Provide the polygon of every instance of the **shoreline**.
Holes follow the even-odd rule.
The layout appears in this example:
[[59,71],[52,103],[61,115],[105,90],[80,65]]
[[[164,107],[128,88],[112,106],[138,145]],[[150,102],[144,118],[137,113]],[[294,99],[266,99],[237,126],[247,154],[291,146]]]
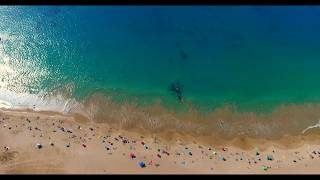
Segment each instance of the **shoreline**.
[[[72,174],[76,173],[97,174],[129,174],[133,173],[144,174],[225,174],[233,173],[240,174],[281,173],[292,173],[296,174],[307,173],[319,173],[320,162],[315,159],[320,159],[320,148],[318,135],[308,135],[296,137],[285,137],[279,140],[268,140],[240,138],[222,143],[211,144],[194,137],[171,133],[165,135],[157,134],[151,134],[146,131],[120,129],[111,126],[106,123],[99,123],[79,119],[75,116],[65,115],[59,113],[18,110],[0,110],[0,142],[2,146],[0,153],[0,173],[25,173],[29,174],[36,173]],[[147,167],[139,168],[139,162],[144,162]],[[35,146],[39,142],[43,146],[40,150]],[[272,156],[272,160],[268,160],[267,156]],[[132,158],[130,153],[137,157]],[[171,139],[165,137],[171,135]],[[6,151],[5,147],[11,147]],[[53,141],[54,145],[50,145]]]
[[[140,106],[132,101],[121,103],[113,101],[112,96],[98,91],[88,95],[84,100],[76,100],[67,96],[61,89],[57,89],[54,93],[50,94],[43,99],[42,95],[38,96],[31,94],[24,96],[16,94],[18,98],[14,99],[11,103],[10,96],[7,97],[2,101],[11,105],[7,109],[18,111],[33,111],[54,114],[75,115],[80,119],[89,119],[98,122],[112,124],[130,129],[138,129],[138,131],[142,131],[146,130],[152,133],[159,133],[172,131],[197,137],[202,136],[204,140],[206,137],[218,137],[209,143],[215,143],[220,139],[231,141],[235,137],[241,136],[261,139],[266,138],[274,140],[282,137],[288,134],[295,137],[300,136],[304,136],[304,133],[308,134],[315,129],[320,126],[320,104],[316,103],[290,104],[286,103],[279,106],[271,112],[247,111],[240,111],[238,105],[226,103],[220,107],[214,108],[207,112],[203,112],[191,103],[183,104],[189,108],[184,111],[178,111],[168,108],[161,100],[151,103],[150,106]],[[0,110],[6,107],[1,106],[2,99],[0,105]],[[70,86],[62,86],[67,89]],[[24,103],[19,103],[22,99]],[[319,130],[316,134],[320,134]]]
[[[97,125],[109,127],[115,129],[119,131],[127,132],[131,132],[136,134],[140,134],[150,138],[156,136],[161,138],[168,143],[172,143],[172,139],[185,139],[184,141],[188,143],[197,143],[194,141],[198,141],[203,144],[224,146],[228,145],[235,146],[239,148],[244,150],[254,148],[251,146],[259,146],[263,147],[263,144],[269,144],[278,148],[283,149],[292,148],[296,148],[301,146],[306,143],[311,144],[315,144],[320,143],[320,140],[316,141],[320,138],[320,129],[315,128],[313,129],[309,129],[307,133],[299,135],[285,135],[281,137],[271,138],[254,138],[243,135],[239,135],[232,138],[224,139],[215,134],[210,135],[206,136],[202,135],[195,137],[191,134],[177,132],[171,131],[173,130],[158,132],[152,132],[151,130],[141,127],[137,127],[131,128],[121,127],[117,124],[115,124],[104,122],[96,122],[82,115],[77,113],[69,114],[65,114],[60,112],[52,111],[35,111],[31,109],[26,108],[16,109],[6,109],[0,108],[0,114],[3,113],[10,115],[19,115],[23,114],[30,115],[42,115],[50,117],[58,118],[67,118],[78,123],[92,123]],[[244,146],[244,144],[247,145],[249,146]]]

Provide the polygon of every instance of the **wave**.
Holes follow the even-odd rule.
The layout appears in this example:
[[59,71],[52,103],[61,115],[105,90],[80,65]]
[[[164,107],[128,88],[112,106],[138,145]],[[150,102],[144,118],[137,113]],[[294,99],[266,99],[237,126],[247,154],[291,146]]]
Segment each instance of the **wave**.
[[308,131],[315,128],[320,128],[320,120],[314,125],[309,126],[301,132],[303,133],[301,134],[304,134]]
[[82,104],[77,101],[73,98],[68,98],[61,94],[58,94],[54,96],[51,96],[47,93],[32,94],[26,93],[18,93],[6,90],[0,90],[0,108],[11,109],[30,109],[36,111],[50,111],[57,112],[65,114],[71,114],[78,113],[90,119],[91,118],[86,112]]

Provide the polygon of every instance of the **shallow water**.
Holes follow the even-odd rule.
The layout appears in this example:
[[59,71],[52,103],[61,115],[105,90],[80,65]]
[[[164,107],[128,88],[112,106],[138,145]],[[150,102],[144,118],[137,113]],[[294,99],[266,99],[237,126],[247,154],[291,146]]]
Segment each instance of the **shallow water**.
[[[308,127],[316,124],[320,118],[319,108],[320,90],[319,76],[320,54],[318,50],[320,23],[317,19],[320,17],[320,8],[316,6],[267,6],[263,7],[251,6],[132,6],[47,6],[0,6],[0,22],[0,91],[1,106],[27,107],[37,110],[50,110],[68,113],[80,113],[92,119],[117,123],[127,127],[140,126],[156,131],[169,128],[190,132],[197,126],[197,133],[207,134],[218,131],[227,136],[242,134],[253,136],[277,136],[285,134],[298,134]],[[168,90],[169,86],[177,81],[182,84],[182,103],[178,99],[177,94]]]

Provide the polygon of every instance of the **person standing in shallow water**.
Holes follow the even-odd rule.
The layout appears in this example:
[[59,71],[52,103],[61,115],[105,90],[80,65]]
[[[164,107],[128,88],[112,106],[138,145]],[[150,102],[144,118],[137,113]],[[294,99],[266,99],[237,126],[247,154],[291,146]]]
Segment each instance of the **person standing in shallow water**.
[[183,93],[183,87],[179,81],[178,81],[171,83],[169,86],[169,91],[175,95],[177,95],[175,96],[179,99],[178,100],[180,103],[183,102],[182,91]]

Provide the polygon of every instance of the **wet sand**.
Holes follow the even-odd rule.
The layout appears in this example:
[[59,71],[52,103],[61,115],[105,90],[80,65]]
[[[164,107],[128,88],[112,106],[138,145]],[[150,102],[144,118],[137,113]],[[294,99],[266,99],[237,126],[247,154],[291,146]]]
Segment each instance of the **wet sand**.
[[145,132],[133,130],[131,131],[112,127],[106,123],[98,123],[89,121],[76,116],[68,116],[55,113],[43,112],[0,110],[0,174],[7,174],[41,174],[45,173],[54,174],[160,174],[267,174],[303,174],[307,173],[320,174],[320,147],[318,138],[310,136],[300,137],[289,137],[278,140],[245,139],[240,138],[224,143],[210,143],[196,139],[198,138],[177,135],[166,138],[162,135],[152,134]]

